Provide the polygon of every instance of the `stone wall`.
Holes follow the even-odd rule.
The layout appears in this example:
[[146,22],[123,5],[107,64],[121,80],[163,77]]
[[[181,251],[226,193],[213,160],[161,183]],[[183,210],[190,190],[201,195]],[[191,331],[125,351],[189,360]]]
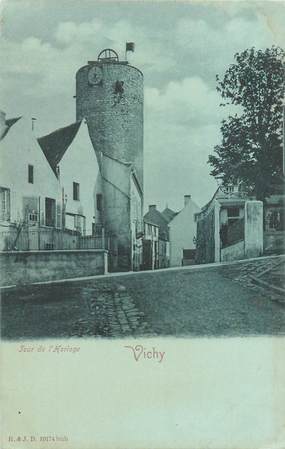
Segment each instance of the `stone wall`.
[[245,257],[244,244],[244,240],[239,242],[231,245],[227,247],[221,249],[221,262],[240,260],[244,258]]
[[0,265],[1,271],[0,284],[1,286],[29,284],[30,283],[88,276],[103,274],[107,273],[107,251],[103,250],[73,250],[69,251],[28,251],[0,252]]
[[260,201],[247,201],[245,204],[245,228],[244,232],[245,248],[245,258],[257,257],[263,254],[263,203]]
[[264,254],[268,255],[273,254],[285,254],[285,231],[278,231],[272,230],[270,231],[265,231],[264,234]]
[[[226,245],[221,245],[222,227],[224,224],[221,217],[222,210],[218,201],[215,201],[207,210],[197,215],[197,240],[196,263],[206,263],[235,260],[258,257],[263,254],[263,203],[260,201],[245,201],[244,210],[240,216],[244,217],[238,221],[238,232],[233,233]],[[238,238],[241,242],[237,242]]]

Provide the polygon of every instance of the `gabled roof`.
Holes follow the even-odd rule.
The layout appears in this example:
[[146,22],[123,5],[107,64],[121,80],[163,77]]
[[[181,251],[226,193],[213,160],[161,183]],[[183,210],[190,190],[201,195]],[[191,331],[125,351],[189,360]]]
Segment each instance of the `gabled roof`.
[[13,118],[5,120],[6,127],[3,133],[0,137],[0,140],[4,139],[4,138],[7,134],[12,126],[20,119],[22,118],[21,116],[19,117]]
[[151,208],[144,216],[144,221],[149,222],[158,226],[159,228],[159,237],[164,240],[168,240],[169,239],[169,235],[168,224],[161,212],[160,212],[155,208]]
[[61,160],[69,146],[70,146],[76,135],[82,122],[83,121],[79,121],[67,126],[59,129],[49,134],[42,137],[38,138],[38,142],[42,149],[53,171],[56,173],[56,168],[58,164]]
[[162,211],[163,218],[164,217],[166,220],[168,224],[178,213],[179,212],[174,212],[173,210],[167,207]]

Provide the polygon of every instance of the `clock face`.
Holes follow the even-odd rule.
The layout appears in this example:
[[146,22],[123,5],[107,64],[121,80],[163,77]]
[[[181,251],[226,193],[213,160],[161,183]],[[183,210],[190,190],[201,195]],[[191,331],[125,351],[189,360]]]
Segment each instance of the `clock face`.
[[98,85],[101,81],[103,77],[102,70],[99,66],[95,66],[91,67],[88,73],[88,82],[93,85]]

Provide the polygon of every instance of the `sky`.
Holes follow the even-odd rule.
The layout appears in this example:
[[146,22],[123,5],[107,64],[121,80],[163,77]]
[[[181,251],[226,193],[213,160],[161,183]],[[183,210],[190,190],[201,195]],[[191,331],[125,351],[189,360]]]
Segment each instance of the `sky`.
[[208,156],[221,141],[220,128],[221,120],[236,111],[219,107],[221,100],[216,90],[216,74],[223,75],[230,64],[234,63],[234,54],[252,46],[262,49],[276,45],[285,45],[285,2],[260,2],[227,0],[220,2],[199,0],[192,2],[168,1],[129,1],[117,2],[89,0],[2,0],[0,4],[1,11],[0,70],[0,109],[5,111],[8,118],[21,115],[36,118],[36,132],[38,137],[75,121],[75,72],[89,60],[95,59],[103,48],[114,48],[123,60],[126,41],[135,42],[135,53],[129,53],[128,59],[131,64],[139,68],[144,74],[144,144],[145,208],[150,204],[156,204],[162,210],[166,205],[176,211],[183,207],[183,196],[188,193],[199,206],[203,206],[213,194],[218,184],[210,174],[210,167],[207,163]]

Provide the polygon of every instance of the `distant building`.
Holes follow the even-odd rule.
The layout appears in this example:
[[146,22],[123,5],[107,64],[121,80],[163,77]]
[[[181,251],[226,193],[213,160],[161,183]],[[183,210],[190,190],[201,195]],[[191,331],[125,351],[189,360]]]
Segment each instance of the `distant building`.
[[159,229],[158,236],[158,255],[157,268],[165,268],[169,266],[169,234],[168,223],[160,211],[157,210],[156,205],[150,205],[148,212],[144,216],[144,222],[149,223],[156,225]]
[[144,228],[143,251],[143,264],[142,268],[145,270],[153,270],[159,267],[159,226],[156,224],[151,222],[144,218]]
[[[62,225],[62,206],[60,186],[56,175],[51,169],[33,133],[31,120],[24,117],[6,119],[5,114],[0,112],[0,160],[1,164],[0,171],[1,182],[0,189],[0,198],[1,204],[0,215],[1,249],[10,250],[18,248],[21,239],[22,249],[37,249],[39,245],[37,231],[39,227],[47,229],[56,228],[60,229]],[[33,229],[34,233],[27,231]],[[25,232],[22,231],[25,226]]]
[[[196,247],[195,243],[196,235],[196,227],[195,214],[201,210],[196,203],[191,199],[191,195],[184,195],[184,208],[179,212],[173,215],[173,218],[168,222],[169,230],[170,260],[170,266],[180,266],[195,263],[195,251]],[[172,215],[168,212],[167,212],[168,216]]]
[[47,160],[54,174],[58,179],[60,184],[63,207],[64,211],[63,218],[63,227],[66,229],[77,231],[84,235],[91,235],[94,233],[95,215],[95,202],[96,194],[95,190],[97,178],[99,173],[99,167],[95,153],[91,142],[86,124],[80,121],[59,129],[51,133],[38,139],[38,141]]
[[263,203],[260,201],[250,200],[236,187],[232,186],[227,188],[219,187],[210,201],[202,209],[200,213],[196,214],[197,229],[196,250],[196,259],[197,263],[204,263],[219,262],[243,259],[251,257],[257,257],[263,254]]

